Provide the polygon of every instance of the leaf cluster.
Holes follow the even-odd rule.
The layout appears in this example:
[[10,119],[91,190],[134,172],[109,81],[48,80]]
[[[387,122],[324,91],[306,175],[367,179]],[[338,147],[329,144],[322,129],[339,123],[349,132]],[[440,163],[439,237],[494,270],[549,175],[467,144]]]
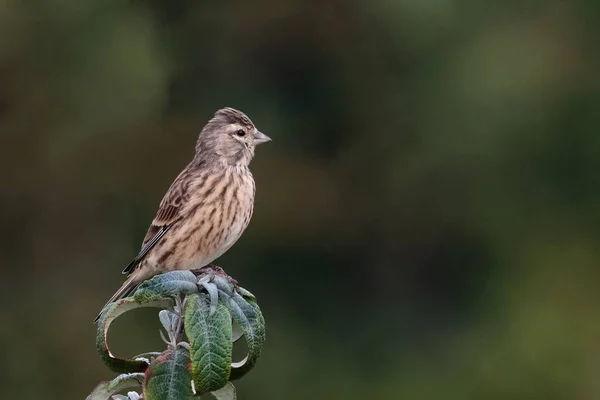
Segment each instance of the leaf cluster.
[[[173,271],[156,276],[140,285],[133,295],[110,304],[105,309],[98,323],[96,342],[98,354],[110,369],[121,374],[111,381],[102,381],[86,399],[91,400],[124,399],[164,400],[189,399],[208,393],[220,400],[235,399],[235,389],[230,381],[239,379],[252,369],[260,355],[265,338],[265,322],[255,297],[248,291],[233,284],[226,278],[209,272],[197,275],[190,271]],[[143,354],[130,359],[118,357],[111,353],[107,340],[108,331],[112,322],[124,313],[142,307],[157,307],[162,309],[159,313],[160,322],[166,333],[161,335],[168,348],[163,351]],[[233,361],[233,344],[242,338],[246,339],[247,353],[241,361]],[[133,390],[141,388],[141,394]]]

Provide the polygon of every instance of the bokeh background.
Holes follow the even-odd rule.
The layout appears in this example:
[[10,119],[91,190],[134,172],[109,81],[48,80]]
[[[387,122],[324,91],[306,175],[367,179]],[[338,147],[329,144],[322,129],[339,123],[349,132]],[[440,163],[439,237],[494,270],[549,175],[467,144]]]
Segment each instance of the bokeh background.
[[[258,148],[253,169],[258,188],[254,219],[240,242],[217,262],[257,296],[268,323],[268,341],[257,367],[237,384],[239,399],[599,399],[600,390],[600,3],[595,0],[556,1],[458,0],[285,1],[95,0],[32,1],[0,0],[0,266],[1,397],[16,399],[84,399],[98,381],[114,377],[95,354],[93,317],[122,281],[121,270],[135,254],[164,191],[192,155],[197,134],[216,109],[229,105],[245,111],[274,141]],[[118,320],[110,341],[116,353],[130,355],[162,348],[155,311],[143,310]]]

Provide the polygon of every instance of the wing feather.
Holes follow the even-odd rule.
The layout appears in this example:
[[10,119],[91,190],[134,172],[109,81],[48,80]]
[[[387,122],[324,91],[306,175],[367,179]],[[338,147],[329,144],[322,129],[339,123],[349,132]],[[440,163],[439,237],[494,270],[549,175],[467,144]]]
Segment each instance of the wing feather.
[[131,274],[148,253],[156,244],[181,217],[182,208],[188,200],[188,192],[189,180],[186,168],[176,179],[170,187],[160,203],[158,211],[149,228],[143,241],[141,249],[139,253],[127,266],[123,271],[123,274]]

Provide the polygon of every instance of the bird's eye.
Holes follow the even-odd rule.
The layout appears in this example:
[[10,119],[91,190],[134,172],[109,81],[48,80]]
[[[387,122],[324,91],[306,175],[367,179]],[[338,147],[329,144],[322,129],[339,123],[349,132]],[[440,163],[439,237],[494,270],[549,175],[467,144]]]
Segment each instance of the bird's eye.
[[245,136],[246,132],[242,129],[235,131],[235,133],[236,135],[241,137]]

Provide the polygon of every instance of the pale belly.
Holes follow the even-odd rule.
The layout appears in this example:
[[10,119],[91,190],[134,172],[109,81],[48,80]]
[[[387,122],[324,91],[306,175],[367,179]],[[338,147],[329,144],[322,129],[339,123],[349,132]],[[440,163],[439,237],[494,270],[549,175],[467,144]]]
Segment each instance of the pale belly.
[[[162,264],[157,267],[162,270],[188,270],[201,268],[211,263],[221,256],[233,246],[241,236],[248,225],[249,218],[243,215],[247,213],[239,213],[234,217],[232,222],[226,226],[224,232],[213,236],[207,239],[206,229],[202,229],[188,236],[188,245],[179,247],[172,256],[164,260]],[[187,231],[184,227],[180,231]],[[220,239],[214,240],[215,236]]]
[[[223,203],[218,203],[213,207],[200,208],[194,215],[190,215],[171,228],[159,243],[149,252],[146,262],[150,274],[174,270],[187,270],[201,268],[213,262],[233,246],[241,236],[246,228],[252,215],[254,198],[254,184],[251,174],[238,177],[244,181],[239,187],[235,197],[230,193]],[[229,204],[230,199],[236,199],[238,203],[233,208],[236,212],[229,216],[223,204]],[[207,221],[216,222],[215,226],[211,225]],[[237,199],[246,199],[243,202]]]
[[193,269],[200,268],[209,264],[221,256],[233,246],[241,236],[247,226],[243,218],[236,218],[230,229],[229,235],[223,235],[223,239],[219,243],[204,254],[198,254],[197,258],[190,260],[190,264],[182,269]]

